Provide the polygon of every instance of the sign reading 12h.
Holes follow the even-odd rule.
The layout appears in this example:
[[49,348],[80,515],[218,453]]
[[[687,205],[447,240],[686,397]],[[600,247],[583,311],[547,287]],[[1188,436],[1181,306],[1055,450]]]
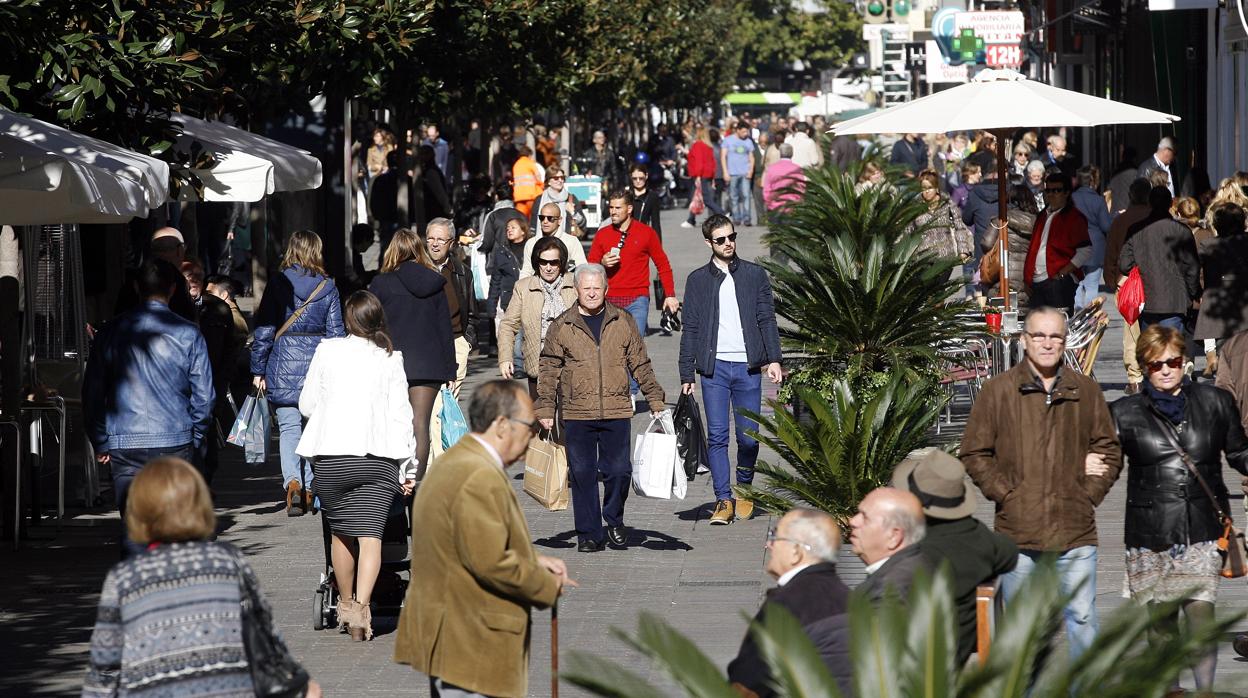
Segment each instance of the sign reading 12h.
[[1025,30],[1024,14],[1020,11],[993,11],[969,12],[946,6],[934,15],[931,24],[932,34],[946,63],[950,65],[975,64],[985,64],[993,68],[1021,66],[1022,61],[1021,41]]

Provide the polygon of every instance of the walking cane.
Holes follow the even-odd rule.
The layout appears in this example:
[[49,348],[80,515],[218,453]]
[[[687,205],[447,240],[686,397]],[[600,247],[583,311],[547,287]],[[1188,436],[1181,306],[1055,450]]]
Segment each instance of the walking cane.
[[558,600],[557,598],[551,608],[551,694],[552,698],[558,698]]

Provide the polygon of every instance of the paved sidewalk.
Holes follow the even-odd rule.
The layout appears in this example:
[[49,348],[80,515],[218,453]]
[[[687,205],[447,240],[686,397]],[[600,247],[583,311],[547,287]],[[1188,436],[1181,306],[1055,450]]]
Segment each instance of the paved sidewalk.
[[[652,500],[630,495],[625,520],[633,530],[630,549],[586,555],[576,553],[571,511],[547,512],[526,496],[519,495],[540,551],[565,558],[580,587],[567,593],[560,605],[560,649],[574,648],[616,658],[662,684],[648,662],[611,637],[609,628],[635,629],[638,610],[653,611],[688,634],[722,667],[734,656],[748,621],[771,582],[762,571],[764,542],[769,516],[714,529],[707,524],[713,498],[708,475],[691,482],[686,500]],[[393,662],[393,619],[378,618],[378,637],[371,643],[355,643],[332,631],[312,631],[313,594],[323,567],[320,517],[286,518],[282,512],[280,476],[275,462],[259,470],[243,465],[234,449],[226,449],[232,460],[224,464],[216,483],[223,539],[242,547],[257,570],[289,645],[331,696],[428,696],[427,678]],[[27,696],[73,695],[80,689],[95,606],[103,576],[116,557],[116,514],[105,509],[79,513],[50,541],[53,527],[45,524],[21,552],[0,551],[0,626],[6,630],[5,651],[0,652],[0,695]],[[1097,606],[1104,614],[1121,604],[1123,480],[1099,509],[1101,543]],[[679,228],[684,211],[665,212],[665,245],[675,267],[678,292],[690,270],[706,261],[708,253],[699,231]],[[550,676],[549,612],[534,613],[530,695],[549,696]],[[647,343],[659,379],[674,404],[679,384],[676,365],[679,338],[652,334]],[[1111,400],[1121,395],[1120,322],[1116,317],[1102,348],[1096,371]],[[1230,651],[1229,639],[1222,645],[1219,679],[1220,691],[1248,694],[1248,667]],[[1248,589],[1241,579],[1224,582],[1219,607],[1224,612],[1248,607]],[[473,385],[498,375],[489,358],[475,358],[464,394],[470,396]],[[762,254],[759,227],[742,230],[738,250],[747,259]],[[851,586],[863,578],[862,565],[847,551],[839,568]],[[634,431],[644,428],[647,416],[634,418]],[[561,696],[584,695],[565,684]],[[991,522],[991,507],[982,506],[980,516]],[[520,467],[510,469],[520,491]],[[957,438],[959,423],[943,437]],[[964,418],[965,406],[959,406],[955,422]]]

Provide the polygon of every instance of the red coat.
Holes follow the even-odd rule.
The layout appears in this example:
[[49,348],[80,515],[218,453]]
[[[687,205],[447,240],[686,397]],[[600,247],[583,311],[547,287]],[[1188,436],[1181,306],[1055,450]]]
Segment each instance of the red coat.
[[687,161],[687,168],[688,176],[692,178],[698,178],[713,179],[715,175],[715,165],[712,147],[700,140],[696,140],[689,149]]
[[[1049,278],[1055,276],[1059,270],[1072,261],[1079,247],[1091,246],[1086,217],[1076,209],[1073,202],[1069,202],[1058,214],[1050,227],[1046,251],[1046,264]],[[1036,268],[1036,260],[1045,224],[1049,214],[1047,210],[1036,217],[1028,252],[1024,264],[1022,281],[1025,287],[1032,284]],[[1074,273],[1075,278],[1082,279],[1084,274],[1082,270],[1077,268]]]

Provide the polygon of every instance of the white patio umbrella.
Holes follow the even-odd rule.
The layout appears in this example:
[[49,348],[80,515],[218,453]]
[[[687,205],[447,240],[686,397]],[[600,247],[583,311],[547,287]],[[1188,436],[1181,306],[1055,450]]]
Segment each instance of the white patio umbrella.
[[[1029,79],[1013,70],[982,70],[971,82],[894,107],[836,124],[830,131],[838,134],[909,133],[939,133],[963,130],[989,130],[996,133],[999,147],[1003,145],[1011,130],[1027,126],[1061,126],[1084,127],[1114,124],[1143,123],[1167,123],[1179,121],[1177,116],[1059,88]],[[1008,278],[1008,227],[1001,229],[1002,266],[1001,285],[1007,311],[1009,307]],[[1006,181],[1006,158],[998,157],[999,220],[1006,220],[1007,206]]]
[[135,217],[143,217],[168,200],[169,168],[163,161],[35,119],[0,108],[0,224],[27,225],[70,223],[124,223]]
[[800,103],[790,110],[790,114],[805,118],[821,115],[829,116],[848,111],[852,111],[869,108],[869,105],[865,102],[845,96],[833,94],[824,94],[819,96],[809,95],[803,95]]
[[203,184],[202,192],[190,186],[180,187],[179,199],[224,202],[253,202],[275,192],[313,189],[320,186],[322,179],[321,162],[308,152],[221,122],[206,121],[175,112],[169,117],[183,130],[174,147],[188,153],[195,142],[217,162],[211,169],[191,169]]

